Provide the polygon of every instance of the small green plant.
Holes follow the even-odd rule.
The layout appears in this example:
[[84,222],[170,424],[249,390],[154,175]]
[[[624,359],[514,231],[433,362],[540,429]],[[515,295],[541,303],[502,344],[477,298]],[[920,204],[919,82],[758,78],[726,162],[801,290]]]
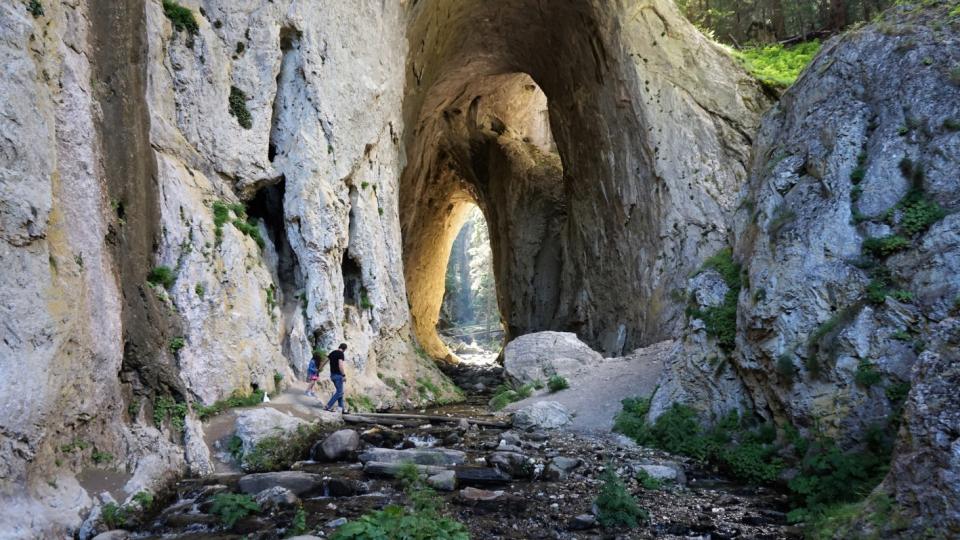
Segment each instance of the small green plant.
[[536,390],[542,390],[545,386],[544,382],[540,379],[535,379],[529,384],[531,384],[533,389]]
[[740,267],[733,259],[731,248],[725,248],[705,261],[700,271],[712,269],[718,272],[723,278],[728,287],[723,302],[717,306],[712,306],[702,310],[692,307],[688,309],[688,316],[703,320],[707,334],[716,339],[719,346],[725,351],[731,351],[735,348],[737,303],[742,284],[740,276]]
[[866,360],[862,360],[858,365],[854,378],[856,383],[864,388],[868,388],[879,383],[882,379],[881,373],[876,370],[876,366],[872,363]]
[[123,507],[116,504],[116,503],[111,502],[104,505],[101,509],[101,518],[105,525],[110,529],[118,529],[125,526],[129,516],[127,510]]
[[231,528],[241,519],[249,515],[260,512],[260,507],[250,495],[229,493],[221,493],[214,496],[211,511],[214,514],[219,516],[222,522],[227,528]]
[[601,477],[603,484],[600,492],[595,501],[598,512],[598,521],[603,527],[610,528],[619,527],[636,528],[640,522],[645,522],[649,520],[649,514],[643,509],[639,507],[635,498],[627,491],[626,487],[609,465]]
[[92,454],[92,459],[95,464],[101,464],[108,463],[113,461],[114,457],[111,453],[95,449]]
[[795,377],[797,372],[797,368],[791,355],[783,354],[778,356],[776,362],[776,372],[783,380],[789,384],[793,383]]
[[874,257],[880,259],[886,258],[895,253],[903,250],[910,246],[910,241],[900,235],[889,235],[884,237],[869,238],[864,241],[862,247],[863,253]]
[[195,34],[199,31],[199,27],[193,13],[190,9],[181,6],[176,2],[172,0],[163,0],[162,4],[165,15],[171,22],[176,31],[186,31],[191,34]]
[[230,397],[223,400],[219,400],[208,406],[198,403],[194,403],[194,410],[200,420],[204,420],[221,413],[228,409],[242,407],[248,407],[255,406],[263,402],[264,390],[257,390],[248,394],[244,393],[239,390],[235,390]]
[[910,382],[897,382],[891,384],[885,388],[884,392],[889,401],[899,407],[906,399],[911,387]]
[[525,399],[531,396],[534,390],[534,383],[528,383],[520,386],[501,385],[495,390],[494,395],[490,402],[490,407],[494,410],[499,410],[511,403]]
[[38,0],[30,0],[27,6],[27,10],[35,19],[44,15],[44,11],[41,2]]
[[160,396],[154,404],[153,419],[155,424],[158,428],[162,426],[164,421],[169,419],[173,428],[178,432],[182,432],[184,428],[186,415],[188,411],[186,403],[178,402],[169,396]]
[[547,384],[550,392],[557,392],[569,388],[569,383],[565,377],[558,375],[552,375],[549,379]]
[[205,289],[203,285],[199,283],[198,282],[195,286],[195,293],[198,297],[202,299],[203,298],[205,293]]
[[169,350],[175,354],[182,349],[185,345],[185,339],[179,336],[171,339],[169,345]]
[[65,444],[60,447],[61,452],[66,453],[71,453],[78,450],[82,451],[90,447],[90,443],[81,439],[75,439],[69,443]]
[[229,440],[227,446],[227,451],[235,460],[240,461],[243,457],[244,452],[243,447],[243,440],[239,436],[233,435]]
[[357,540],[402,538],[448,540],[469,540],[468,530],[459,522],[441,515],[439,510],[441,503],[435,492],[425,484],[416,467],[406,463],[397,474],[409,503],[408,506],[388,505],[384,509],[365,514],[337,529],[331,537],[332,540]]
[[960,86],[960,65],[950,70],[949,74],[949,78],[952,83],[956,85]]
[[308,425],[301,425],[292,433],[265,438],[260,440],[252,450],[242,457],[247,470],[255,472],[268,472],[286,469],[295,462],[305,459],[309,456],[309,450],[321,435],[321,427],[318,423]]
[[174,273],[169,267],[163,266],[159,266],[152,269],[148,275],[147,280],[151,285],[164,287],[166,289],[170,289],[173,285],[176,279]]
[[953,118],[949,118],[944,121],[943,126],[945,130],[952,131],[960,131],[960,119]]
[[136,502],[140,507],[144,511],[148,510],[152,507],[154,500],[154,496],[150,492],[144,491],[140,491],[134,495],[132,500]]
[[903,125],[898,128],[897,133],[900,136],[905,136],[910,133],[910,128],[905,125]]
[[279,388],[283,380],[283,374],[279,372],[275,372],[273,377],[274,383],[275,388]]
[[290,525],[285,532],[285,537],[289,538],[296,536],[304,535],[308,530],[306,522],[306,513],[302,507],[300,507],[295,514]]
[[891,296],[896,300],[900,302],[906,303],[914,301],[914,296],[912,292],[907,290],[902,289],[898,289],[891,292]]
[[821,324],[809,335],[806,343],[808,354],[804,361],[804,365],[813,376],[819,376],[823,367],[822,361],[833,361],[835,357],[838,337],[841,333],[856,317],[862,309],[862,303],[859,302],[841,309]]
[[890,338],[901,341],[908,341],[912,338],[910,334],[907,330],[901,329],[891,333]]
[[231,86],[228,102],[230,114],[236,118],[239,125],[245,129],[250,129],[252,126],[252,117],[246,105],[246,96],[244,92],[235,86]]
[[374,304],[372,302],[369,298],[367,289],[364,286],[360,291],[360,305],[361,309],[366,310],[370,310],[374,308]]
[[912,189],[897,206],[902,210],[900,225],[901,229],[908,235],[913,236],[926,231],[932,225],[946,216],[946,212],[935,202],[928,200],[922,190]]
[[664,481],[654,477],[651,475],[644,469],[640,469],[636,474],[636,478],[644,489],[653,491],[662,489],[664,485]]

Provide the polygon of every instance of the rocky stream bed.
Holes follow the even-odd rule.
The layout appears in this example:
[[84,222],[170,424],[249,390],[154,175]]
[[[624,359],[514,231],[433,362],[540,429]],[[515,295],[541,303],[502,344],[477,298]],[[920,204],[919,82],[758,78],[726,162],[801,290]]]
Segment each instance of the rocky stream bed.
[[[285,470],[262,473],[246,473],[223,452],[219,452],[216,474],[180,480],[165,496],[158,495],[147,512],[127,514],[126,531],[101,532],[98,539],[231,539],[240,538],[273,539],[291,537],[297,518],[305,518],[300,528],[307,537],[329,538],[340,525],[389,504],[405,504],[405,495],[393,476],[401,462],[415,462],[442,499],[442,513],[465,524],[473,539],[582,538],[768,538],[800,538],[801,532],[785,523],[786,497],[772,490],[732,485],[688,460],[639,446],[617,434],[586,434],[507,425],[510,417],[496,416],[485,407],[490,395],[473,394],[465,403],[406,412],[436,418],[432,419],[346,415],[344,424],[327,419],[308,455]],[[596,523],[593,504],[601,485],[600,474],[612,466],[651,518],[635,530],[606,530]],[[261,509],[228,527],[212,510],[216,494],[243,493],[254,496]],[[661,479],[661,487],[643,486],[643,476]],[[107,529],[100,523],[97,532]]]

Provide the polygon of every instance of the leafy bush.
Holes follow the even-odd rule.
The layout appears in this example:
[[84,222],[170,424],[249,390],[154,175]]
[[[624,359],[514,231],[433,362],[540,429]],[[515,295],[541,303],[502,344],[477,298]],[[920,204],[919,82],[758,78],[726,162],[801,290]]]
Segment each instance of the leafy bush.
[[203,298],[205,293],[205,289],[203,285],[201,283],[197,283],[195,286],[195,292],[198,297],[202,299]]
[[294,516],[289,527],[285,530],[285,537],[291,537],[303,535],[308,531],[306,520],[306,513],[302,507],[297,510]]
[[144,491],[140,491],[134,495],[132,500],[138,504],[144,510],[148,510],[152,507],[154,500],[154,496],[150,492]]
[[912,385],[908,382],[898,382],[889,385],[885,390],[885,395],[894,405],[899,406],[905,401]]
[[218,515],[223,523],[227,528],[231,528],[241,519],[249,515],[260,512],[260,506],[257,504],[252,496],[245,494],[221,493],[214,496],[211,511],[213,514]]
[[200,28],[191,10],[180,5],[176,2],[172,0],[163,0],[162,4],[164,12],[167,17],[171,22],[176,31],[181,31],[185,30],[192,34],[196,34]]
[[416,467],[410,463],[401,468],[398,475],[410,504],[406,507],[395,505],[388,505],[382,510],[366,514],[357,519],[338,528],[331,537],[332,540],[356,540],[406,538],[414,539],[469,540],[469,533],[461,523],[441,515],[439,511],[440,501],[434,491],[425,484]]
[[113,461],[114,457],[111,453],[94,449],[92,455],[92,459],[96,464],[100,464],[109,462]]
[[802,72],[819,51],[821,43],[817,40],[786,47],[778,44],[748,48],[733,53],[755,77],[767,84],[780,88],[786,88],[793,84]]
[[[943,126],[946,129],[950,131],[960,131],[960,119],[949,118],[944,121]],[[960,6],[957,7],[960,9]]]
[[639,397],[637,398],[628,398],[621,401],[622,411],[616,415],[614,422],[614,431],[621,433],[635,440],[640,444],[649,444],[653,441],[650,437],[646,418],[649,412],[652,399]]
[[551,392],[557,392],[569,388],[569,383],[565,377],[558,375],[554,375],[549,378],[547,385],[550,391]]
[[246,105],[246,96],[244,92],[235,86],[231,86],[230,94],[228,100],[229,110],[230,114],[236,118],[239,125],[245,129],[250,129],[252,126],[252,117]]
[[905,198],[898,205],[902,211],[902,215],[899,226],[906,234],[913,236],[926,231],[933,224],[946,216],[946,212],[935,202],[927,200],[924,193],[919,190],[911,190]]
[[649,490],[658,490],[662,488],[664,484],[663,481],[650,475],[646,470],[641,469],[636,473],[636,478],[644,489]]
[[152,269],[148,275],[147,280],[151,285],[158,286],[163,286],[166,290],[172,287],[176,279],[174,273],[169,267],[163,266],[159,266]]
[[179,432],[183,432],[185,418],[188,411],[187,404],[175,401],[171,396],[160,396],[154,404],[153,419],[156,426],[160,428],[165,420],[169,419],[173,428]]
[[742,285],[740,277],[740,266],[734,262],[731,248],[725,248],[705,261],[700,271],[712,269],[718,272],[723,278],[728,287],[723,302],[717,306],[712,306],[702,310],[691,308],[687,314],[692,317],[703,320],[707,334],[716,339],[720,348],[728,352],[735,349],[737,306],[738,298]]
[[125,526],[129,517],[127,509],[112,502],[111,502],[104,505],[101,509],[101,518],[104,524],[110,529],[118,529]]
[[864,254],[873,256],[879,259],[885,258],[897,252],[907,248],[910,244],[909,240],[899,235],[888,235],[888,236],[876,238],[869,238],[865,240],[862,247]]
[[792,383],[795,377],[797,370],[792,357],[788,354],[784,354],[777,357],[775,369],[778,375],[787,383]]
[[251,217],[245,220],[238,218],[233,221],[233,225],[242,233],[254,240],[261,249],[265,246],[265,242],[260,232],[256,219]]
[[604,483],[598,496],[595,501],[598,521],[603,527],[619,527],[636,528],[639,521],[649,521],[649,515],[645,510],[639,507],[634,497],[627,491],[626,487],[609,465],[600,478]]
[[256,406],[263,401],[264,391],[260,390],[253,391],[249,394],[245,394],[239,390],[235,390],[227,399],[217,401],[210,406],[206,406],[201,403],[194,403],[194,410],[199,419],[203,420],[221,413],[226,410],[232,408]]

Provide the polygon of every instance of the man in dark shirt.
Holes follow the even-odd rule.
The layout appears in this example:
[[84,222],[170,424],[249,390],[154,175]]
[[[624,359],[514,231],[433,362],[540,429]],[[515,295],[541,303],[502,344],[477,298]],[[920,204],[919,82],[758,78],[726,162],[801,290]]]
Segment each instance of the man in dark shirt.
[[328,411],[332,411],[336,402],[345,414],[347,411],[344,405],[344,382],[346,378],[343,368],[344,352],[347,348],[347,344],[341,343],[338,349],[333,351],[328,355],[330,370],[330,377],[335,386],[335,392],[324,409]]

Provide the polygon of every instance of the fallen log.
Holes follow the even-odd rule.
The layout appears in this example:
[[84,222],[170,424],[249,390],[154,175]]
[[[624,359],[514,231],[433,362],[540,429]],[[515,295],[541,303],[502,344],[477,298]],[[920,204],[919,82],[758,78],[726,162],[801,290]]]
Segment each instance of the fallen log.
[[423,415],[400,413],[363,413],[359,414],[347,414],[343,415],[344,421],[350,423],[372,423],[383,424],[393,420],[403,421],[404,420],[414,420],[430,422],[458,423],[462,420],[479,426],[503,429],[508,429],[513,425],[509,423],[473,419],[462,417],[452,417],[429,415]]

